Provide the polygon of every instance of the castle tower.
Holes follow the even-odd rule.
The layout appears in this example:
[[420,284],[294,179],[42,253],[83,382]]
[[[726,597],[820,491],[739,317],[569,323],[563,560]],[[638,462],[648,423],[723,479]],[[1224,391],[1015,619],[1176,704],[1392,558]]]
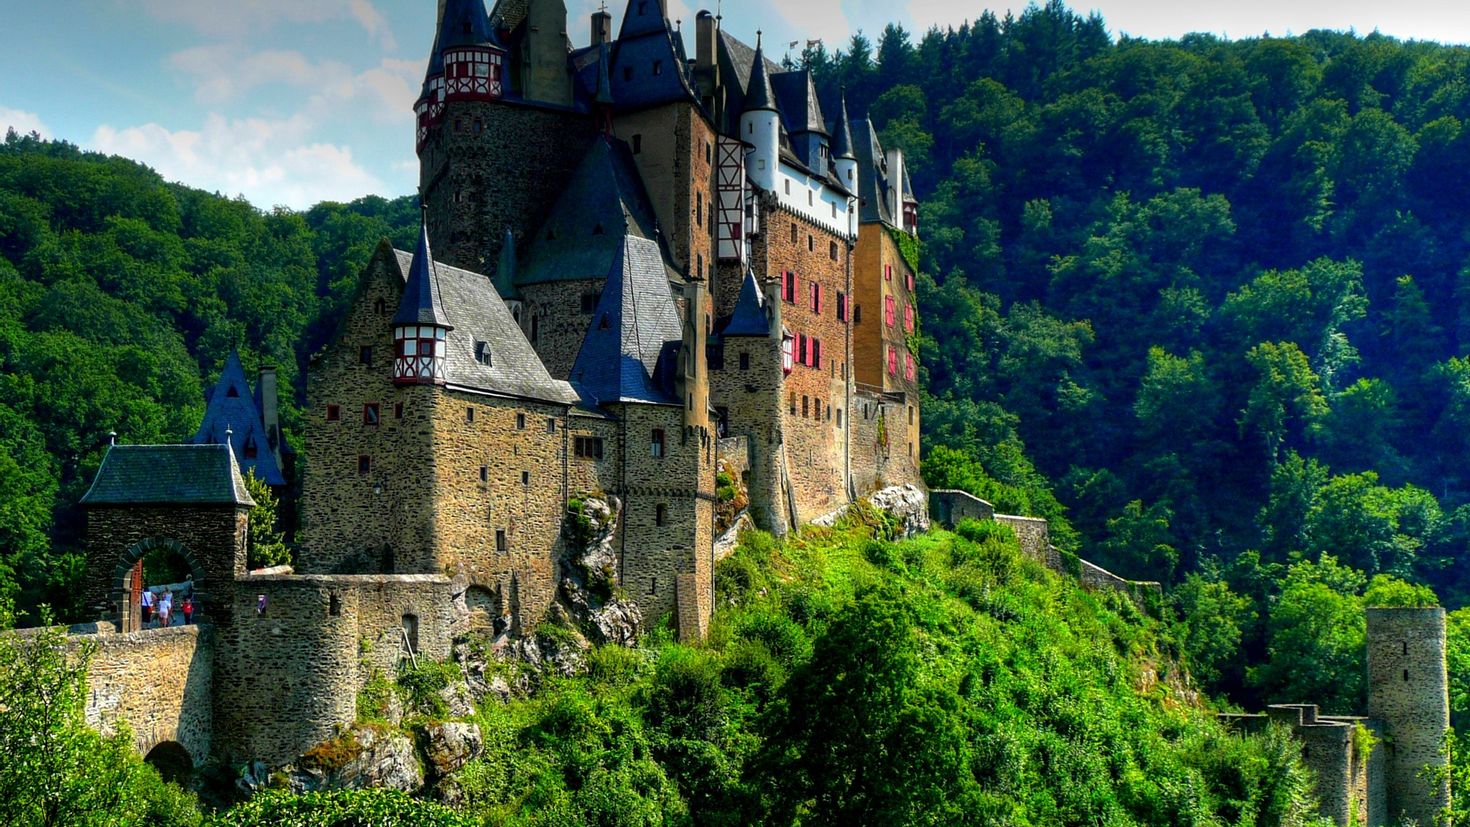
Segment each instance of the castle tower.
[[747,166],[752,183],[767,191],[775,191],[779,159],[780,139],[780,118],[758,34],[750,84],[741,118],[740,129],[742,139],[753,146]]
[[1385,736],[1384,776],[1389,824],[1411,819],[1424,826],[1437,823],[1437,816],[1450,804],[1447,775],[1432,772],[1445,766],[1444,740],[1449,728],[1446,656],[1446,630],[1444,609],[1436,608],[1367,608],[1368,716],[1380,722]]
[[[858,163],[855,153],[844,88],[841,95],[838,119],[833,128],[832,145],[831,149],[834,170],[843,186],[850,192],[857,193],[859,188],[857,176],[858,172]],[[853,234],[857,233],[855,211],[850,211],[849,232]]]
[[453,327],[447,322],[430,252],[426,221],[421,224],[420,238],[398,310],[392,321],[395,340],[394,383],[398,385],[441,385],[445,384],[447,356],[446,336]]
[[575,107],[563,0],[534,0],[498,4],[493,16],[486,12],[484,0],[444,0],[420,100],[414,105],[418,123],[416,148],[420,161],[420,185],[428,212],[428,231],[442,262],[484,274],[496,264],[507,226],[524,239],[566,182],[593,133],[590,120]]

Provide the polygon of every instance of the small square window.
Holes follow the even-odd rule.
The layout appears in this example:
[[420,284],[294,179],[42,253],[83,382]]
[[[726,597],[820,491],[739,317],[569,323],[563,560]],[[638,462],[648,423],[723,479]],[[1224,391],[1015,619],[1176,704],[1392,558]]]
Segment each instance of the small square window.
[[665,456],[666,447],[665,438],[665,433],[663,429],[653,429],[651,433],[651,456],[655,458],[661,458]]
[[808,237],[808,248],[809,252],[814,252],[814,236],[810,235]]
[[479,469],[479,478],[482,483],[488,483],[488,465],[482,465]]
[[363,346],[359,348],[359,357],[358,361],[360,365],[371,366],[373,359],[373,348],[370,346]]
[[516,426],[517,430],[524,430],[526,427],[526,417],[524,413],[517,413],[516,418]]
[[556,420],[553,418],[548,418],[546,422],[546,433],[551,434],[556,433]]
[[403,419],[404,413],[404,404],[400,402],[401,403],[395,403],[394,408],[394,417],[397,421]]
[[595,311],[599,298],[599,294],[594,292],[590,292],[581,294],[581,312],[585,314],[591,314]]
[[340,407],[337,405],[326,405],[326,420],[329,422],[336,422],[340,421]]
[[530,482],[530,471],[522,471],[521,475],[521,479],[523,486],[529,486]]
[[667,504],[660,503],[655,506],[655,524],[658,526],[662,526],[666,525],[667,519]]
[[466,407],[466,423],[470,424],[474,423],[475,419],[475,409],[472,407]]
[[743,352],[739,354],[739,369],[742,371],[748,371],[750,367],[750,356],[748,352]]
[[506,531],[503,529],[497,529],[495,537],[496,539],[496,548],[497,552],[503,554],[508,553],[508,543]]
[[360,455],[358,459],[358,471],[359,475],[368,475],[371,471],[372,464],[371,457],[366,455]]
[[363,409],[363,424],[367,426],[377,426],[380,422],[380,409],[378,403],[366,403]]
[[374,307],[374,312],[378,315],[382,316],[387,314],[387,304],[384,298],[379,298],[375,300]]

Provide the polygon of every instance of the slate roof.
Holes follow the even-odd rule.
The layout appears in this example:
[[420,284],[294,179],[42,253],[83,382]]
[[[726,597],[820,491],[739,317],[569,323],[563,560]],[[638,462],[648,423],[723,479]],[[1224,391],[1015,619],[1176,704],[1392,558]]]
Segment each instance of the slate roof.
[[595,141],[546,219],[538,228],[526,251],[524,263],[518,268],[517,285],[524,285],[564,280],[600,279],[606,277],[626,235],[658,241],[655,214],[629,149],[621,140],[604,138]]
[[735,308],[721,333],[723,337],[766,336],[770,335],[770,319],[766,311],[763,292],[756,280],[753,270],[748,269],[744,278]]
[[[610,63],[611,95],[615,109],[625,111],[649,107],[677,101],[698,102],[687,75],[688,67],[682,39],[669,28],[667,19],[658,13],[659,3],[648,0],[644,15],[636,13],[637,0],[629,4],[618,39],[611,46]],[[656,63],[659,71],[655,74]]]
[[805,69],[778,73],[769,77],[784,124],[790,133],[815,132],[827,135],[828,133],[810,71]]
[[[206,392],[206,411],[200,427],[188,443],[196,445],[230,444],[243,473],[251,470],[257,478],[272,486],[283,486],[287,482],[278,464],[261,414],[260,401],[249,385],[237,352],[232,351],[216,384]],[[253,445],[255,457],[247,457],[246,445]]]
[[494,33],[483,0],[445,0],[444,12],[437,31],[425,78],[444,73],[443,54],[448,49],[461,46],[489,44],[494,46]]
[[855,159],[853,137],[849,122],[844,90],[841,99],[838,116],[832,134],[831,156],[835,159]]
[[224,444],[209,445],[114,445],[108,449],[91,487],[80,502],[87,506],[120,505],[230,505],[250,507],[255,505],[246,488],[232,451]]
[[887,201],[888,186],[884,152],[871,121],[864,119],[854,119],[849,122],[853,132],[855,154],[859,163],[858,174],[859,220],[864,223],[881,221],[892,226],[898,226],[899,222],[894,220],[894,214]]
[[682,337],[682,325],[658,244],[649,240],[627,235],[623,240],[571,373],[571,379],[583,393],[600,405],[622,402],[681,404],[672,393],[669,369]]
[[[579,397],[569,384],[551,377],[487,277],[437,262],[434,267],[447,321],[452,327],[447,336],[446,382],[470,389],[558,403],[576,403]],[[411,269],[416,263],[415,255],[394,249],[399,278],[406,280]],[[487,343],[491,352],[491,364],[486,366],[476,359],[476,341]]]
[[417,249],[408,272],[406,284],[396,313],[392,321],[392,325],[431,325],[443,327],[453,327],[448,321],[436,267],[433,261],[428,238],[426,220],[421,220],[421,231]]
[[759,41],[750,61],[751,67],[745,87],[745,99],[742,111],[770,110],[779,112],[770,80],[772,74],[763,55]]

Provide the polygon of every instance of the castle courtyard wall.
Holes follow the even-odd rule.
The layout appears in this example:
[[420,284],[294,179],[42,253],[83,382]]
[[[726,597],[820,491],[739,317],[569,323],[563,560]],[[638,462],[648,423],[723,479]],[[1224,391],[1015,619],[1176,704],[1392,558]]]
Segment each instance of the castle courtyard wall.
[[138,754],[145,755],[158,744],[175,741],[186,749],[197,766],[211,756],[213,728],[212,686],[215,639],[211,625],[191,625],[121,634],[74,636],[67,639],[73,645],[95,646],[87,671],[88,693],[85,710],[87,724],[108,735],[122,722],[131,729]]

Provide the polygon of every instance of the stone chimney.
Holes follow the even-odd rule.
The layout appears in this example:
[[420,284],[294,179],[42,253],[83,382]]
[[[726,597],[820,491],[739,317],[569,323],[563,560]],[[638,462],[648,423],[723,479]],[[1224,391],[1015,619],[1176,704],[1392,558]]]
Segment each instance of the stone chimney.
[[701,10],[697,16],[696,69],[710,71],[714,69],[716,61],[716,41],[718,34],[718,21],[708,10]]
[[267,436],[269,448],[276,459],[277,467],[283,469],[278,404],[278,385],[276,367],[265,366],[260,369],[258,385],[260,399],[262,420]]
[[591,45],[595,46],[611,42],[612,16],[606,9],[602,8],[591,15]]
[[894,148],[886,151],[886,156],[888,191],[888,201],[891,214],[896,224],[902,227],[905,196],[904,183],[906,177],[904,166],[905,162],[902,150]]

